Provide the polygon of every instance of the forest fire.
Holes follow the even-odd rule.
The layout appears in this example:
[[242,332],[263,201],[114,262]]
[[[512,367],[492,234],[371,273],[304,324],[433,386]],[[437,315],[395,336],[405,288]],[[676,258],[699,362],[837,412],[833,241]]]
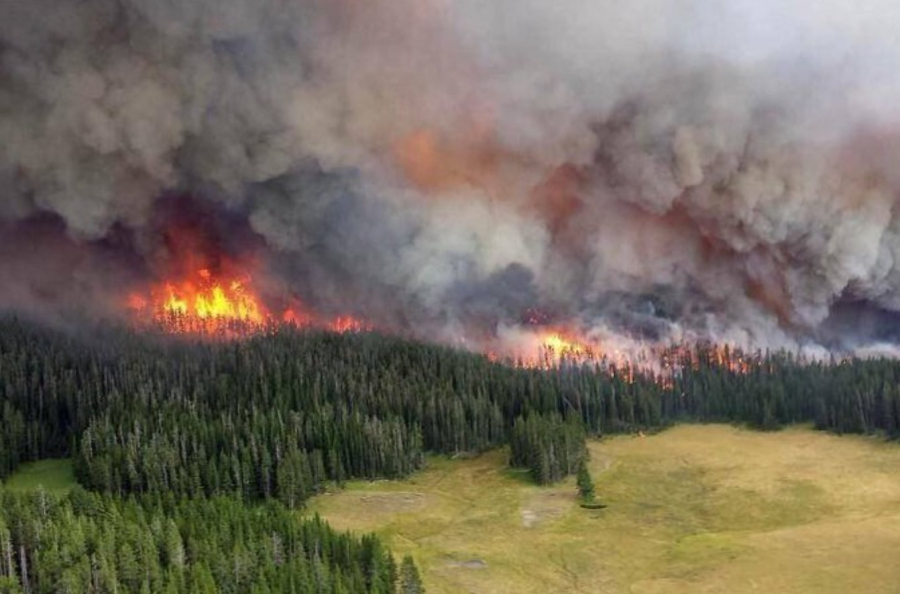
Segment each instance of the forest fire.
[[193,275],[183,279],[163,282],[151,287],[146,296],[139,293],[132,293],[128,298],[129,307],[137,315],[140,322],[151,322],[169,333],[203,333],[216,334],[252,331],[266,326],[270,320],[270,314],[250,287],[250,277],[245,275],[232,277],[214,274],[209,268],[201,268]]
[[601,364],[609,361],[607,354],[592,340],[578,336],[573,332],[553,326],[538,326],[519,332],[487,350],[487,355],[491,360],[506,362],[520,367],[536,369],[551,369],[566,364],[583,365],[593,363]]
[[[639,375],[665,389],[672,389],[687,370],[695,372],[702,368],[711,368],[736,376],[747,376],[762,365],[765,357],[759,352],[750,353],[735,346],[697,342],[688,342],[670,345],[602,339],[556,325],[543,325],[539,319],[530,328],[515,333],[509,342],[488,351],[487,356],[492,360],[527,369],[550,370],[571,367],[582,367],[602,371],[631,385]],[[802,356],[796,361],[807,361]]]
[[[415,328],[394,326],[383,320],[374,321],[300,297],[296,290],[277,280],[269,256],[251,233],[222,223],[210,224],[209,218],[186,207],[163,219],[147,276],[148,280],[123,296],[125,309],[135,329],[172,335],[229,340],[241,339],[285,328],[311,329],[340,333],[355,333],[379,330],[417,338],[427,338],[431,329],[426,324]],[[515,324],[495,326],[487,332],[476,324],[466,325],[466,331],[482,339],[470,342],[463,337],[464,347],[485,354],[489,359],[522,368],[545,370],[577,366],[597,367],[632,382],[636,373],[672,378],[682,366],[699,366],[698,353],[689,349],[682,352],[672,347],[648,345],[614,333],[601,333],[549,308],[536,304],[523,310]],[[747,373],[751,361],[739,352],[727,349],[706,350],[704,356],[735,373]]]
[[610,374],[620,376],[628,383],[633,383],[636,371],[653,373],[656,366],[650,365],[645,353],[640,357],[632,359],[617,349],[607,350],[603,349],[600,344],[590,338],[577,336],[573,333],[556,330],[549,330],[539,333],[538,358],[524,359],[523,365],[530,368],[551,369],[566,365],[584,366],[585,365],[598,366]]
[[539,338],[540,344],[538,350],[538,366],[543,367],[555,366],[565,361],[582,363],[595,360],[598,353],[594,347],[562,332],[552,330],[546,333],[542,333]]
[[[133,292],[127,296],[127,304],[137,328],[155,330],[168,334],[217,339],[242,339],[282,327],[305,328],[340,333],[368,332],[376,329],[377,325],[351,315],[322,315],[294,298],[265,301],[254,286],[252,277],[231,264],[216,273],[210,268],[201,268],[182,278],[158,282],[142,292]],[[637,373],[653,378],[663,386],[671,387],[673,379],[686,367],[697,369],[704,363],[741,375],[749,373],[753,365],[753,359],[741,351],[720,346],[699,349],[695,347],[675,346],[664,348],[640,347],[638,351],[604,347],[597,339],[558,324],[548,324],[544,317],[529,316],[524,327],[507,339],[481,349],[489,359],[522,368],[548,370],[568,366],[597,366],[632,383]],[[281,303],[282,307],[270,307],[275,300]]]
[[183,280],[160,282],[144,293],[132,292],[126,300],[137,325],[142,328],[150,327],[168,334],[196,335],[217,338],[238,338],[247,337],[281,326],[322,329],[339,333],[371,330],[372,326],[352,316],[344,315],[331,318],[318,316],[297,302],[276,315],[267,307],[252,286],[252,278],[247,274],[233,276],[213,273],[207,268],[202,268]]

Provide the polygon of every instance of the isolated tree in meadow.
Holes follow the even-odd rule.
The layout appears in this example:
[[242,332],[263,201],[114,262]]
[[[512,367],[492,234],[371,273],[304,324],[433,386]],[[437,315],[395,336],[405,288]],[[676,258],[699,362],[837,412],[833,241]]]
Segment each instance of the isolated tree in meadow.
[[579,468],[576,479],[579,495],[583,502],[588,503],[594,502],[595,494],[595,487],[592,478],[585,462],[582,462]]
[[411,556],[407,555],[402,561],[400,571],[400,594],[424,594],[425,590],[423,585],[417,568]]

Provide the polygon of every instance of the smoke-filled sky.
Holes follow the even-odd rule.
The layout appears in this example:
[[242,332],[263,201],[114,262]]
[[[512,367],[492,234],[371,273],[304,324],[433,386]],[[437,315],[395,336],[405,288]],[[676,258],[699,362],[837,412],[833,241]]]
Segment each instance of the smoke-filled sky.
[[530,320],[573,325],[590,335],[626,334],[643,340],[707,338],[752,346],[851,345],[892,338],[900,305],[900,218],[895,207],[900,186],[900,5],[891,0],[693,0],[216,0],[0,0],[0,305],[54,311],[65,305],[115,309],[117,289],[165,274],[165,229],[184,215],[208,231],[229,253],[249,252],[266,263],[263,284],[325,309],[351,311],[395,327],[426,327],[440,340],[459,340],[479,333],[513,335]]

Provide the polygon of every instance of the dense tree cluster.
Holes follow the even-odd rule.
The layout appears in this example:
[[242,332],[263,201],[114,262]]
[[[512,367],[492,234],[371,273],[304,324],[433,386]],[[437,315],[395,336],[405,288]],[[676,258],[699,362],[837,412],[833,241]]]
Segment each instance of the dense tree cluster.
[[78,487],[62,498],[39,491],[22,495],[0,489],[0,592],[7,594],[94,593],[143,594],[226,594],[230,593],[269,594],[395,594],[420,585],[417,572],[404,563],[403,576],[379,540],[369,535],[360,539],[334,531],[317,517],[299,521],[284,507],[276,503],[250,508],[230,498],[179,500],[172,497],[119,499],[86,492]]
[[900,430],[900,364],[891,360],[803,361],[789,353],[748,354],[701,346],[664,353],[665,368],[655,375],[602,362],[587,365],[564,363],[553,369],[529,369],[493,362],[479,355],[368,333],[337,335],[283,329],[244,341],[196,342],[151,337],[101,328],[88,338],[46,330],[15,320],[0,323],[0,478],[24,460],[74,455],[78,479],[87,487],[106,493],[175,493],[184,496],[234,494],[246,499],[276,498],[293,508],[328,482],[354,477],[400,477],[420,466],[425,451],[451,454],[513,444],[513,463],[538,468],[537,476],[554,478],[578,468],[573,457],[559,449],[558,434],[573,435],[572,423],[591,436],[649,428],[679,421],[741,422],[765,429],[807,420],[837,432],[882,432],[894,437]]
[[557,412],[546,415],[534,414],[516,419],[510,436],[510,462],[513,467],[529,468],[532,478],[539,484],[546,484],[555,482],[573,473],[583,465],[586,451],[585,444],[585,430],[580,418],[570,415],[565,421]]

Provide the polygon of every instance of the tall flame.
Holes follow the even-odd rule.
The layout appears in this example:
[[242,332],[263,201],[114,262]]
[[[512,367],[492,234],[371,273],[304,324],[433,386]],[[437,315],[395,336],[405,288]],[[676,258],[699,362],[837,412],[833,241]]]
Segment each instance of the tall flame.
[[180,284],[166,283],[165,290],[167,294],[163,306],[164,311],[177,314],[194,316],[200,319],[219,318],[246,321],[254,323],[262,323],[266,315],[257,298],[246,289],[244,280],[234,279],[224,282],[214,280],[208,269],[200,269],[198,273],[199,282],[197,284],[187,281]]
[[348,314],[331,318],[320,316],[297,303],[275,316],[252,288],[252,278],[246,274],[231,276],[215,274],[208,268],[201,268],[185,279],[165,281],[152,286],[144,293],[133,293],[128,296],[127,305],[135,315],[136,321],[142,325],[150,324],[166,333],[234,338],[251,335],[282,325],[326,329],[338,333],[369,331],[373,326]]
[[150,319],[166,331],[181,333],[203,332],[216,334],[235,331],[239,326],[248,329],[263,327],[271,316],[256,294],[249,288],[250,280],[249,276],[225,278],[215,275],[207,268],[201,268],[193,275],[181,280],[168,280],[150,288],[148,298],[136,293],[129,296],[129,306],[145,320]]

